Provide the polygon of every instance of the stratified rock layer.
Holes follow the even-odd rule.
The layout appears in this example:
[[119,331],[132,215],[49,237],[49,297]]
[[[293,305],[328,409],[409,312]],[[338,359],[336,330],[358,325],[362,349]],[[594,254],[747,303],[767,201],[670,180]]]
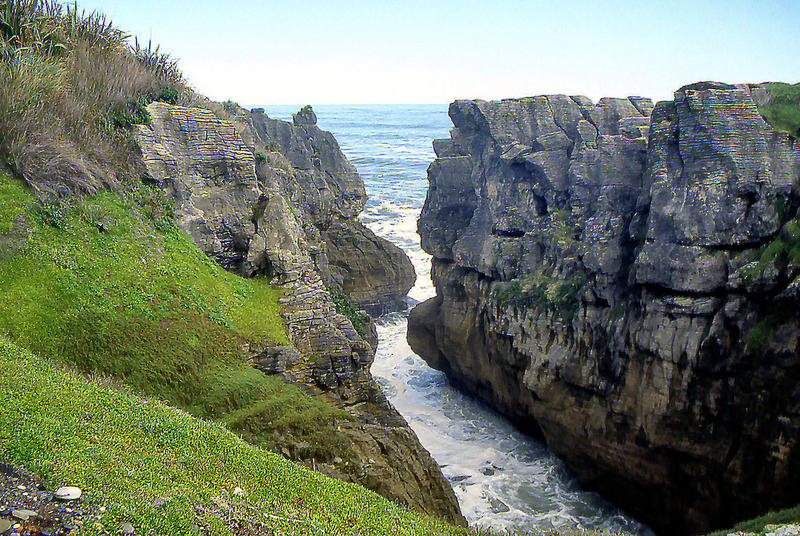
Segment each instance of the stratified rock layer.
[[[463,525],[464,520],[452,489],[435,462],[400,415],[382,395],[369,372],[377,342],[371,323],[360,334],[348,318],[337,312],[327,288],[337,284],[363,300],[358,303],[382,307],[400,302],[413,282],[413,269],[402,251],[371,233],[355,220],[366,199],[362,180],[340,151],[332,134],[318,130],[310,107],[295,116],[295,125],[269,119],[261,111],[232,121],[220,119],[207,110],[154,103],[149,106],[151,125],[137,127],[135,133],[148,179],[161,185],[173,197],[177,224],[209,255],[227,269],[245,276],[266,275],[285,290],[281,303],[293,346],[270,348],[249,346],[242,350],[253,366],[269,374],[278,374],[350,413],[353,418],[339,424],[360,462],[357,467],[300,460],[332,476],[360,483],[400,503]],[[354,249],[368,252],[371,258],[338,261]],[[265,136],[264,123],[281,134],[282,145]]]
[[550,448],[567,462],[581,480],[664,533],[698,533],[775,508],[800,502],[800,319],[798,312],[800,261],[800,223],[797,219],[800,142],[769,127],[755,105],[766,97],[764,87],[700,83],[677,90],[674,101],[657,104],[641,98],[591,100],[560,95],[494,102],[457,101],[449,108],[454,127],[451,139],[433,142],[437,157],[429,169],[430,189],[418,226],[424,249],[434,256],[432,274],[438,296],[414,308],[409,319],[409,343],[433,366],[447,372],[454,383],[490,403],[527,430],[543,436]]
[[285,155],[291,173],[281,176],[280,185],[303,220],[307,232],[317,236],[325,250],[324,255],[315,258],[327,285],[345,292],[355,304],[375,315],[406,308],[405,297],[416,279],[413,266],[407,256],[395,245],[377,236],[355,219],[366,203],[366,195],[362,179],[341,151],[332,133],[317,128],[314,112],[307,106],[293,117],[293,123],[271,119],[260,109],[252,110],[249,118],[260,143]]

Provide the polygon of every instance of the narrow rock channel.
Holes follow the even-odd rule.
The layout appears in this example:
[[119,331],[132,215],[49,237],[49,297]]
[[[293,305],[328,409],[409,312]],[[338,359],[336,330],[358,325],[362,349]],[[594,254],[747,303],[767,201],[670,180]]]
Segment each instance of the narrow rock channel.
[[[497,528],[540,529],[574,527],[650,534],[649,530],[593,493],[583,491],[562,464],[543,444],[515,431],[510,423],[488,408],[453,389],[443,374],[428,367],[423,360],[413,353],[406,342],[406,316],[398,313],[381,317],[378,323],[379,346],[372,372],[392,402],[411,425],[422,443],[432,454],[455,489],[464,514],[472,525]],[[432,139],[445,137],[450,124],[445,105],[439,106],[315,106],[322,128],[332,131],[364,180],[369,199],[361,220],[375,233],[401,247],[412,260],[418,276],[409,298],[415,302],[427,299],[435,294],[430,278],[430,258],[420,247],[415,225],[427,191],[426,167],[433,160]],[[286,117],[296,106],[267,108],[272,117]]]

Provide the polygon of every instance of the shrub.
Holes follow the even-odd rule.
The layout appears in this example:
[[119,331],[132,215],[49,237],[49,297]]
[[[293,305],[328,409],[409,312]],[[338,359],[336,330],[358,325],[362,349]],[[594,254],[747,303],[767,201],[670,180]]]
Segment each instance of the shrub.
[[260,163],[266,162],[267,158],[265,153],[259,151],[255,153],[255,160]]
[[150,123],[150,115],[146,107],[149,103],[147,97],[143,97],[135,101],[129,103],[130,112],[122,111],[116,111],[111,115],[111,119],[115,127],[120,128],[128,128],[133,125],[146,125]]
[[746,345],[749,350],[757,350],[762,347],[771,333],[778,324],[780,319],[775,315],[769,315],[760,321],[748,331],[746,338]]
[[157,78],[171,87],[179,87],[185,84],[184,78],[176,62],[169,54],[161,52],[160,45],[155,45],[149,40],[146,47],[140,45],[137,37],[131,49],[132,53],[143,67]]
[[238,113],[240,107],[239,107],[238,103],[235,102],[231,100],[226,100],[228,101],[223,102],[223,109],[227,112],[231,114],[234,114]]
[[56,201],[47,201],[37,204],[34,209],[34,215],[38,217],[43,223],[57,229],[69,229],[69,216],[70,208],[68,200],[58,200]]

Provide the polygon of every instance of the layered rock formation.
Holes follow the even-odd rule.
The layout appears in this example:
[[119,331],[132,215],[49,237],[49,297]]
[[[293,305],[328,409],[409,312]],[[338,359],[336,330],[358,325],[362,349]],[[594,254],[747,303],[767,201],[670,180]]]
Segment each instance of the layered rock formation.
[[[285,289],[283,314],[290,331],[291,347],[266,348],[251,346],[242,349],[253,366],[301,385],[308,393],[325,397],[330,404],[346,409],[354,418],[339,425],[361,463],[355,468],[332,461],[300,460],[328,474],[365,485],[398,502],[457,523],[464,523],[452,489],[410,428],[379,391],[369,372],[377,341],[371,323],[359,331],[345,315],[338,313],[327,288],[338,283],[345,290],[360,289],[361,304],[382,307],[399,302],[413,283],[413,268],[400,250],[366,230],[356,219],[365,202],[364,184],[339,149],[333,136],[316,128],[311,109],[304,109],[292,125],[269,119],[260,111],[233,121],[220,119],[207,110],[154,103],[148,107],[152,124],[134,130],[147,178],[161,185],[174,200],[177,225],[191,236],[201,249],[227,269],[247,276],[266,275]],[[350,247],[370,252],[371,258],[335,262],[348,253]],[[368,293],[367,287],[376,286],[379,292]]]
[[316,126],[316,116],[309,106],[293,116],[293,123],[271,119],[260,108],[250,112],[250,120],[259,142],[266,147],[278,150],[288,161],[291,173],[277,175],[280,186],[303,218],[305,231],[324,246],[324,255],[317,256],[317,263],[327,284],[345,292],[355,304],[375,315],[406,308],[405,296],[413,285],[416,277],[410,260],[397,246],[377,236],[355,219],[364,208],[366,197],[363,181],[341,151],[336,140],[330,132],[323,131]]
[[497,102],[457,101],[449,108],[454,127],[451,139],[433,142],[438,159],[429,167],[430,190],[418,225],[424,249],[432,255],[437,296],[413,309],[409,321],[409,342],[431,365],[447,372],[453,382],[499,409],[526,430],[540,434],[586,485],[599,491],[663,533],[695,534],[775,508],[800,502],[800,316],[798,312],[800,261],[800,223],[797,219],[800,142],[774,129],[761,118],[756,105],[769,99],[764,87],[701,83],[679,89],[674,100],[653,106],[646,98],[602,99],[595,105],[584,97],[546,96]]

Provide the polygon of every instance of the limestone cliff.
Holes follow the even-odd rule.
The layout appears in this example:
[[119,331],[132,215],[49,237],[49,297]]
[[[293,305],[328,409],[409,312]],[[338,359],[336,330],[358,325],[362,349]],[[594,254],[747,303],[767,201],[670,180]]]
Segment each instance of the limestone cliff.
[[[360,333],[347,317],[337,312],[326,286],[338,281],[345,290],[364,289],[374,283],[361,272],[397,262],[397,266],[373,276],[385,283],[379,294],[366,294],[362,304],[387,306],[386,297],[399,301],[413,282],[413,269],[408,273],[396,258],[402,256],[410,264],[403,252],[367,231],[356,219],[365,201],[363,182],[338,148],[332,134],[319,130],[309,119],[314,113],[305,108],[294,126],[266,118],[262,112],[239,116],[234,120],[220,119],[208,110],[156,103],[149,105],[150,125],[136,127],[134,134],[148,179],[161,185],[174,199],[177,224],[210,256],[227,269],[247,276],[266,275],[285,289],[283,314],[294,346],[268,348],[243,346],[243,357],[267,374],[279,374],[337,407],[345,408],[354,418],[340,425],[360,463],[355,467],[334,461],[298,460],[333,476],[362,484],[398,502],[458,523],[463,523],[455,495],[430,454],[426,452],[411,429],[380,392],[369,372],[377,343],[370,323]],[[351,271],[350,264],[329,262],[348,252],[343,244],[352,244],[374,253]],[[287,135],[282,145],[265,136],[266,125]]]
[[355,219],[367,201],[363,182],[355,169],[341,151],[336,140],[330,132],[323,131],[316,126],[316,116],[309,106],[293,116],[293,123],[271,119],[260,108],[250,112],[250,120],[259,142],[268,148],[275,148],[287,158],[292,173],[278,174],[278,182],[304,221],[306,232],[313,235],[324,248],[324,254],[316,256],[316,262],[328,285],[336,287],[348,295],[354,303],[375,315],[406,308],[405,296],[416,281],[413,266],[407,256],[395,245],[377,236]]
[[798,312],[800,261],[800,223],[797,219],[800,142],[765,123],[756,105],[769,97],[764,87],[700,83],[677,90],[674,100],[653,106],[647,98],[601,99],[596,105],[584,97],[546,96],[496,102],[456,101],[449,109],[454,128],[450,139],[433,142],[437,157],[429,169],[430,189],[418,226],[424,249],[434,256],[432,274],[438,296],[414,308],[409,319],[409,343],[433,366],[445,371],[454,383],[490,403],[527,430],[542,436],[584,482],[664,533],[697,533],[800,500],[800,316]]

